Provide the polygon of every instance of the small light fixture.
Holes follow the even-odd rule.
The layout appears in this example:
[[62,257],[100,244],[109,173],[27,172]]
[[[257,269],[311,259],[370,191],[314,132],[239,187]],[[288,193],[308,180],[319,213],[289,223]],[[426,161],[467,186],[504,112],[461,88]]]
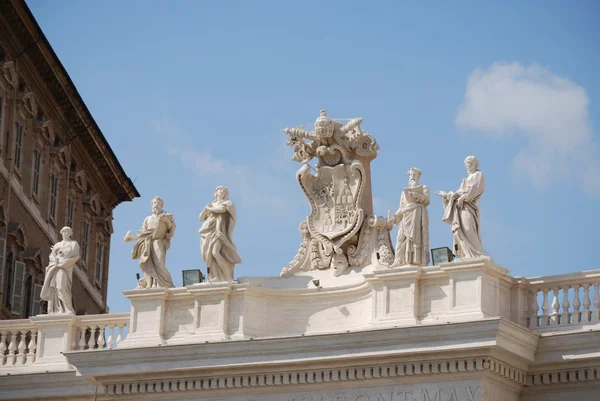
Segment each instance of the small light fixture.
[[204,282],[205,277],[199,269],[196,269],[192,270],[183,270],[182,273],[182,277],[183,287],[195,284]]
[[446,247],[442,247],[436,248],[431,249],[432,263],[434,265],[438,265],[442,263],[447,263],[452,262],[454,256],[450,248]]
[[316,279],[314,280],[312,280],[313,285],[318,289],[322,289],[322,287],[320,285],[320,280]]

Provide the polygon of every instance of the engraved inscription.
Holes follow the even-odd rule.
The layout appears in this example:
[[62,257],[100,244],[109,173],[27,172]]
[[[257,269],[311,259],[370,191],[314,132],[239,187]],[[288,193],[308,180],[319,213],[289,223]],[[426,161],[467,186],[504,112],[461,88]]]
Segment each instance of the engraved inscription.
[[375,390],[371,391],[364,390],[351,394],[340,394],[317,396],[292,397],[288,401],[464,401],[481,401],[481,392],[479,386],[474,386],[464,385],[466,386],[408,389],[404,388],[394,388],[394,391],[383,392]]

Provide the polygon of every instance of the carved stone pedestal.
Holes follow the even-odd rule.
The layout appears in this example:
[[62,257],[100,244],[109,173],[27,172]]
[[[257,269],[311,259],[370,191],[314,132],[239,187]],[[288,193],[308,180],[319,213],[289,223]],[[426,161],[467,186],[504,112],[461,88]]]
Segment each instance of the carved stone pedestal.
[[418,324],[418,313],[419,291],[418,279],[421,272],[422,268],[415,266],[405,266],[391,269],[379,270],[374,271],[371,275],[365,276],[365,279],[370,282],[373,287],[373,326],[385,326],[389,328],[390,324],[401,326],[405,326]]
[[128,337],[120,345],[120,347],[139,347],[141,343],[144,346],[157,346],[165,344],[164,333],[165,307],[167,296],[169,289],[165,288],[151,288],[147,289],[136,289],[123,292],[124,297],[131,301],[130,330]]
[[38,326],[37,347],[35,364],[43,364],[46,370],[57,370],[63,367],[68,370],[70,366],[63,354],[63,350],[69,350],[72,339],[73,328],[75,320],[75,315],[66,314],[64,315],[40,315],[31,317],[30,320]]
[[497,265],[488,258],[482,258],[453,261],[455,262],[441,264],[440,269],[449,275],[448,313],[443,317],[448,321],[459,321],[481,319],[491,317],[510,315],[510,288],[512,280],[508,274],[508,270]]

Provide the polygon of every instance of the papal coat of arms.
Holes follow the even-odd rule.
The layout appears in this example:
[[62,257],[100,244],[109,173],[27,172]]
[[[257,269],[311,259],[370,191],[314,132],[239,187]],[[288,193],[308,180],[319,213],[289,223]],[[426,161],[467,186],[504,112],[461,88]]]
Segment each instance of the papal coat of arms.
[[[295,258],[282,271],[281,276],[290,276],[299,271],[334,268],[336,276],[340,275],[350,266],[361,266],[372,261],[368,258],[375,252],[381,263],[387,263],[394,259],[388,230],[384,229],[373,214],[369,164],[376,156],[378,148],[374,138],[361,129],[362,118],[352,119],[345,123],[332,120],[323,110],[314,125],[314,132],[306,131],[302,127],[290,128],[283,130],[289,137],[288,144],[294,148],[293,160],[305,164],[297,171],[297,180],[309,202],[311,211],[305,222],[300,225],[300,232],[304,240]],[[307,163],[317,157],[316,172],[311,174],[311,166]],[[381,235],[377,235],[380,230],[386,231]]]

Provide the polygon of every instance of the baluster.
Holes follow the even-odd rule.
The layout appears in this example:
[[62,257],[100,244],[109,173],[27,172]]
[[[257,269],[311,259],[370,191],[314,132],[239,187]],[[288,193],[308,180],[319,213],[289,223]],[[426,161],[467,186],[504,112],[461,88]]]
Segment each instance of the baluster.
[[9,353],[8,354],[7,361],[7,365],[11,366],[15,365],[16,359],[17,344],[16,340],[18,336],[15,334],[19,332],[12,332],[14,333],[10,333],[10,342],[8,348]]
[[539,327],[539,315],[538,317],[539,310],[539,306],[537,298],[538,291],[536,290],[530,290],[529,293],[531,298],[530,301],[531,302],[530,309],[530,314],[529,327],[533,329]]
[[552,308],[552,312],[550,324],[554,326],[556,326],[560,324],[559,309],[560,303],[559,305],[558,296],[559,287],[555,287],[552,289],[553,293]]
[[109,335],[106,343],[108,348],[111,349],[116,348],[116,344],[114,339],[113,332],[116,326],[116,324],[111,324],[107,327],[109,327]]
[[570,287],[569,285],[566,285],[562,288],[563,292],[562,313],[560,316],[560,324],[562,325],[566,325],[570,323],[570,313],[569,311],[570,305],[568,297],[568,294]]
[[27,360],[27,364],[30,364],[34,362],[36,357],[37,339],[37,329],[32,329],[31,332],[31,336],[30,341],[28,347]]
[[549,312],[548,295],[549,289],[545,288],[543,290],[542,288],[543,296],[543,301],[542,310],[543,312],[541,320],[541,325],[542,327],[550,325],[549,324],[549,319],[548,310]]
[[581,304],[580,300],[579,289],[581,286],[578,284],[574,284],[576,285],[573,285],[574,292],[573,309],[574,309],[571,315],[571,323],[579,323],[580,321],[581,315],[580,308]]
[[123,333],[123,329],[125,325],[123,324],[119,324],[118,327],[119,330],[118,335],[116,339],[115,347],[123,340],[122,333]]
[[98,330],[97,347],[97,349],[103,349],[105,344],[105,340],[104,336],[105,332],[105,328],[104,325],[99,325],[101,326],[97,326]]
[[594,309],[592,313],[592,321],[597,322],[599,322],[600,320],[600,282],[596,282],[594,285],[594,300],[593,305],[594,303]]
[[86,333],[87,327],[83,326],[82,326],[77,329],[79,330],[81,334],[79,339],[78,350],[84,350],[86,345],[86,341],[85,336],[86,338]]
[[583,304],[583,310],[581,322],[583,323],[591,321],[590,320],[590,306],[591,304],[589,294],[589,290],[590,284],[583,284],[584,291]]
[[96,349],[97,347],[97,339],[96,332],[97,326],[93,325],[95,326],[90,326],[90,334],[89,345],[88,349]]
[[1,337],[0,348],[0,366],[2,366],[6,365],[7,360],[6,353],[7,348],[6,341],[8,333],[7,331],[3,331],[1,332],[0,333]]
[[17,365],[24,365],[25,363],[26,351],[26,335],[27,331],[20,331],[20,340],[17,347],[18,351],[17,360]]

